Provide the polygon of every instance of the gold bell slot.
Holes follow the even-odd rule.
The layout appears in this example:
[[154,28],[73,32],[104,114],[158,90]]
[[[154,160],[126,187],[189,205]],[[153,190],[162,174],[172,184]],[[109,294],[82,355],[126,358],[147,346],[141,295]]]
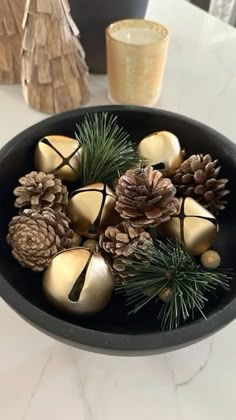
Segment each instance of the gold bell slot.
[[154,165],[152,165],[155,170],[164,170],[165,168],[165,164],[163,162],[159,162],[161,163],[158,163]]
[[51,172],[54,173],[61,169],[63,166],[67,165],[77,174],[76,170],[73,167],[70,163],[71,158],[72,158],[79,149],[79,144],[78,147],[72,154],[67,157],[64,157],[54,146],[54,145],[50,143],[50,141],[46,138],[45,137],[42,141],[42,143],[46,144],[48,146],[52,149],[61,157],[62,161],[62,163]]
[[79,298],[80,298],[80,294],[82,290],[84,283],[86,275],[87,269],[90,263],[90,261],[93,255],[93,253],[91,253],[87,262],[83,270],[78,277],[75,282],[68,296],[68,299],[72,302],[78,302]]
[[102,196],[102,201],[100,209],[97,217],[93,224],[90,227],[88,231],[88,233],[93,235],[96,234],[100,225],[102,214],[106,198],[107,194],[106,193],[106,185],[104,185],[104,187],[102,191],[101,191],[103,198]]

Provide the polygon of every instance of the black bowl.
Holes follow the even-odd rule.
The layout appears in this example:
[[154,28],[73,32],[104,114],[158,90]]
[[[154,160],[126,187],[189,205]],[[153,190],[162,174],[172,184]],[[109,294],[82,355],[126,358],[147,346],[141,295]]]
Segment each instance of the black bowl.
[[41,288],[41,275],[22,268],[13,258],[5,240],[8,223],[14,213],[12,189],[17,185],[18,178],[33,169],[33,155],[35,146],[38,140],[46,135],[53,134],[74,135],[75,125],[83,120],[85,114],[104,111],[118,115],[119,122],[130,134],[135,143],[149,133],[160,130],[169,130],[177,135],[188,154],[195,153],[211,153],[215,158],[219,158],[222,166],[222,176],[231,179],[229,186],[231,190],[228,207],[219,219],[220,231],[215,247],[222,256],[223,266],[231,268],[236,272],[235,251],[236,225],[235,221],[236,203],[236,192],[233,186],[236,174],[236,146],[217,132],[197,122],[180,115],[158,110],[137,107],[115,106],[105,106],[72,111],[47,119],[24,131],[7,144],[0,152],[0,247],[0,295],[14,310],[36,327],[54,337],[75,346],[106,353],[125,354],[137,354],[158,353],[175,349],[191,344],[205,337],[218,330],[234,319],[236,314],[236,283],[232,281],[231,292],[219,291],[218,295],[210,297],[205,312],[208,320],[199,318],[192,322],[187,322],[176,330],[163,332],[155,315],[156,311],[153,305],[134,316],[126,316],[126,309],[122,297],[115,295],[106,309],[95,317],[84,319],[65,314],[50,305],[44,295]]

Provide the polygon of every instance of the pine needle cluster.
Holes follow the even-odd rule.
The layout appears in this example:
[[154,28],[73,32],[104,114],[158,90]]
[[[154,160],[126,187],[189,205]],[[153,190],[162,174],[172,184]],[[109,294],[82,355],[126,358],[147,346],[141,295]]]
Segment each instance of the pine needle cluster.
[[102,182],[108,184],[112,184],[115,179],[131,168],[137,165],[138,161],[138,157],[130,140],[128,135],[123,128],[119,126],[116,117],[107,113],[87,115],[83,123],[77,127],[76,137],[80,144],[82,149],[79,171],[80,175],[80,181],[82,186],[92,184],[98,182]]
[[[166,242],[159,242],[145,253],[146,257],[146,264],[137,260],[126,263],[127,267],[127,274],[133,275],[127,279],[129,280],[116,286],[117,291],[125,293],[127,300],[127,304],[130,309],[128,314],[135,314],[151,302],[155,302],[160,301],[160,297],[165,295],[168,290],[168,298],[162,304],[160,310],[156,317],[160,319],[162,328],[171,330],[178,327],[181,322],[185,321],[190,317],[193,321],[198,311],[205,319],[204,308],[208,299],[208,292],[213,292],[220,287],[228,290],[230,277],[227,273],[212,271],[208,271],[202,268],[181,244],[169,240]],[[136,251],[144,257],[144,253],[140,250]]]

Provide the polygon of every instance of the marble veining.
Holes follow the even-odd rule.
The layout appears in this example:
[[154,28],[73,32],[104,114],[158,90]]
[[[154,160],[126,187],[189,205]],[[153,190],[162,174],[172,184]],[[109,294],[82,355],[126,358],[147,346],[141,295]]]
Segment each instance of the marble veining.
[[209,342],[208,352],[207,352],[205,360],[202,363],[197,369],[197,370],[192,373],[190,377],[183,381],[179,382],[175,382],[175,385],[177,390],[177,392],[179,388],[182,387],[189,385],[192,381],[196,379],[196,377],[202,373],[207,366],[211,356],[213,348],[213,339],[210,339]]
[[234,361],[236,352],[235,329],[235,322],[211,338],[184,349],[163,355],[131,358],[99,355],[72,348],[57,342],[39,332],[29,325],[4,304],[0,304],[0,330],[3,338],[1,348],[0,371],[0,415],[5,420],[20,420],[59,419],[98,420],[107,419],[117,420],[121,417],[134,420],[146,418],[153,420],[160,414],[164,420],[233,420],[236,409],[234,394],[236,369]]
[[42,367],[39,377],[32,390],[32,392],[28,401],[26,405],[25,410],[21,418],[21,420],[23,420],[27,419],[27,415],[30,408],[31,404],[34,399],[34,398],[38,391],[45,373],[50,362],[51,362],[53,355],[53,351],[52,349]]

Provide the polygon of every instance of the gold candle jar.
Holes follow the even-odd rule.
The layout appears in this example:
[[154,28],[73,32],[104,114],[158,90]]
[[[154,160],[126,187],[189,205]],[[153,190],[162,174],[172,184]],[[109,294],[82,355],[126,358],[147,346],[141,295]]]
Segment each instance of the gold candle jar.
[[169,40],[169,33],[167,28],[160,24],[155,22],[139,19],[131,19],[116,22],[110,25],[106,31],[107,59],[107,65],[109,92],[109,96],[112,102],[126,104],[130,104],[146,106],[152,106],[156,104],[160,96],[167,56]]

